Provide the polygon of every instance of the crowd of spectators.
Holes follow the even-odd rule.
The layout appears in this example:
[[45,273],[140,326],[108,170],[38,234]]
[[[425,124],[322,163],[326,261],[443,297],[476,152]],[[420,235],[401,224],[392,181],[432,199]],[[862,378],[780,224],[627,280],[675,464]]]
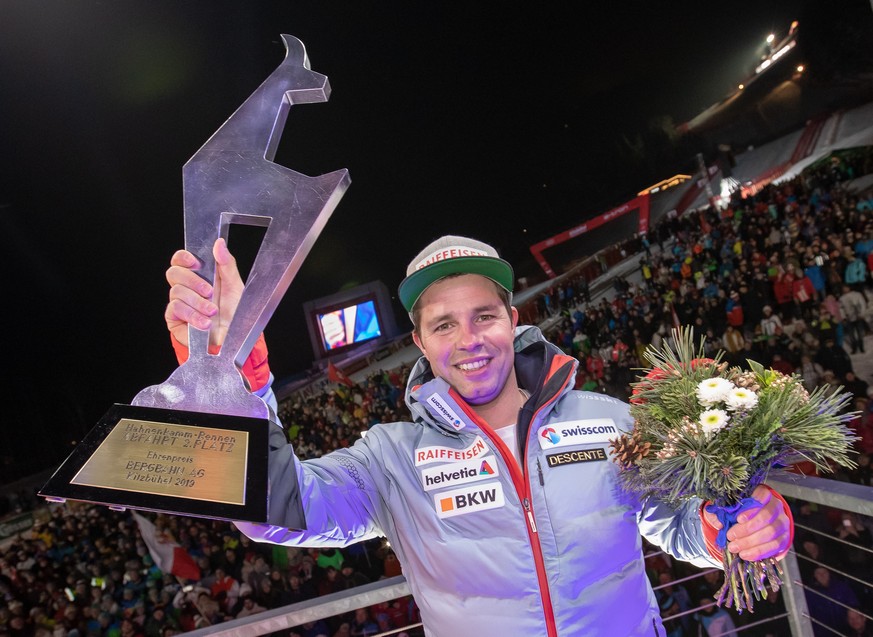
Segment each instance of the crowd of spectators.
[[[181,579],[157,569],[132,515],[103,507],[71,503],[52,506],[49,520],[37,525],[27,537],[14,538],[0,553],[0,635],[48,637],[166,637],[321,596],[400,574],[399,564],[390,548],[379,539],[344,549],[300,549],[253,543],[228,522],[159,515],[156,525],[190,554],[201,571],[198,579]],[[419,622],[417,609],[411,596],[285,631],[289,637],[355,637],[373,634]]]
[[[696,341],[703,335],[708,356],[723,350],[726,361],[745,368],[750,358],[784,373],[798,373],[809,391],[825,383],[835,390],[841,385],[855,396],[852,408],[863,413],[870,400],[868,381],[856,375],[850,354],[865,353],[864,337],[870,334],[873,304],[873,195],[860,197],[843,193],[839,181],[828,189],[816,184],[824,181],[820,173],[766,189],[723,210],[711,209],[691,216],[668,219],[655,231],[659,248],[640,255],[634,276],[612,277],[612,292],[592,299],[583,276],[570,277],[543,293],[538,305],[549,308],[547,338],[580,361],[577,386],[627,399],[638,368],[645,367],[643,353],[649,345],[660,346],[677,324],[694,326]],[[856,422],[862,438],[858,449],[868,454],[873,452],[873,431],[867,417]]]
[[[366,541],[344,549],[299,549],[253,543],[228,522],[159,515],[156,525],[191,555],[202,573],[197,580],[181,580],[157,569],[131,514],[84,504],[51,505],[51,518],[0,548],[0,637],[166,637],[402,574],[395,554],[383,540]],[[349,445],[375,423],[410,417],[402,395],[408,368],[376,372],[352,386],[340,384],[305,398],[298,396],[280,402],[280,416],[301,459],[317,457],[333,449]],[[283,631],[289,637],[361,637],[413,625],[420,621],[414,599],[407,597]],[[411,628],[405,634],[411,637],[422,634],[420,628]],[[19,509],[29,500],[16,493]]]
[[[627,399],[646,346],[662,342],[675,322],[693,325],[711,353],[723,348],[729,361],[742,366],[749,357],[784,372],[800,374],[810,389],[822,384],[846,387],[856,397],[859,467],[836,477],[870,486],[873,426],[867,381],[854,375],[850,351],[862,352],[869,327],[873,249],[873,199],[846,195],[832,172],[804,177],[717,210],[665,221],[640,242],[633,276],[613,277],[607,291],[596,296],[586,276],[567,277],[536,300],[549,339],[581,361],[576,387]],[[0,547],[0,637],[163,637],[298,602],[401,573],[392,549],[379,539],[340,550],[297,549],[252,543],[227,522],[159,516],[156,524],[196,560],[202,576],[185,582],[157,569],[131,514],[70,502],[51,506],[49,520]],[[409,367],[374,373],[357,383],[332,385],[323,391],[282,400],[279,414],[300,458],[312,458],[351,444],[375,423],[409,419],[403,391]],[[652,550],[646,562],[671,637],[730,633],[751,619],[711,605],[723,577],[719,571],[701,572]],[[814,558],[826,551],[835,570],[864,577],[871,564],[869,552],[826,541],[834,537],[871,550],[872,519],[796,502],[796,520],[822,535],[798,531],[797,551]],[[284,631],[286,635],[303,637],[372,635],[419,622],[415,601],[410,597]],[[873,614],[871,589],[810,561],[805,580],[868,615]],[[864,616],[809,596],[812,615],[852,635],[870,635]],[[784,612],[779,593],[756,605],[755,621]],[[788,635],[785,618],[744,632],[750,635]]]
[[[856,434],[857,468],[828,476],[872,487],[870,458],[873,453],[873,395],[868,380],[856,374],[851,355],[866,353],[865,338],[872,334],[873,299],[873,196],[855,196],[840,187],[851,167],[829,167],[780,186],[770,186],[751,198],[734,201],[730,207],[666,221],[643,246],[632,275],[612,278],[612,292],[592,299],[585,275],[570,276],[546,291],[537,302],[541,317],[549,326],[547,338],[580,361],[577,387],[627,399],[637,370],[647,366],[643,353],[649,345],[660,346],[674,325],[692,325],[696,341],[704,335],[707,356],[723,350],[727,362],[747,368],[749,358],[787,374],[798,374],[809,391],[824,385],[831,391],[846,390],[854,397],[847,409],[858,412],[851,425]],[[810,583],[809,604],[813,618],[845,635],[873,635],[873,600],[869,574],[873,559],[873,519],[797,501],[797,511],[815,510],[817,523],[813,532],[798,530],[800,557],[813,557],[804,547],[827,545],[832,569],[805,562],[805,581]],[[671,585],[657,591],[665,618],[712,601],[722,577],[716,571],[693,586]],[[750,619],[714,607],[667,622],[670,637],[696,635],[702,629],[716,635],[746,623]],[[689,569],[660,558],[661,569],[652,569],[653,586],[689,575]],[[748,635],[788,635],[786,622],[744,630]],[[783,612],[778,594],[770,597],[751,619]],[[815,592],[821,592],[863,612],[851,612]],[[815,635],[833,634],[816,623]],[[862,548],[848,547],[830,538],[841,539]]]
[[279,406],[279,416],[299,458],[304,459],[314,458],[332,450],[350,445],[374,424],[382,422],[394,422],[411,418],[405,402],[405,384],[409,371],[409,366],[402,365],[396,369],[372,373],[359,383],[346,384],[338,383],[306,397],[299,395],[283,400]]

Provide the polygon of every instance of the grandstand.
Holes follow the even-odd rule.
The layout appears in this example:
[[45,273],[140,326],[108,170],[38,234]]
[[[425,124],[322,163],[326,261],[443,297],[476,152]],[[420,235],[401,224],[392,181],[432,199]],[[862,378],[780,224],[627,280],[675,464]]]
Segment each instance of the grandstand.
[[[845,635],[858,623],[873,625],[873,587],[869,575],[873,559],[873,517],[869,458],[873,450],[873,429],[868,388],[873,378],[873,333],[864,327],[864,350],[852,354],[847,319],[837,318],[842,283],[853,284],[868,299],[866,321],[873,326],[873,280],[847,281],[841,269],[853,253],[869,262],[873,240],[873,152],[873,103],[818,119],[790,134],[738,155],[729,176],[713,165],[675,187],[647,195],[650,212],[649,246],[633,231],[592,254],[576,254],[555,268],[556,276],[518,290],[514,299],[526,321],[537,324],[551,340],[580,360],[579,387],[624,397],[640,360],[637,346],[652,343],[675,319],[698,324],[716,346],[726,346],[726,306],[734,291],[744,300],[746,315],[740,325],[744,348],[765,364],[785,364],[815,384],[845,385],[857,396],[859,447],[868,464],[829,480],[784,485],[798,522],[797,540],[789,562],[793,584],[749,616],[728,612],[730,624],[744,635],[809,635],[829,628]],[[0,521],[0,635],[155,637],[180,633],[210,634],[357,635],[422,634],[415,601],[409,596],[390,546],[376,540],[344,550],[289,549],[252,544],[227,523],[161,516],[157,524],[194,560],[200,577],[181,580],[158,568],[130,513],[73,503],[47,506],[33,499],[33,487],[42,484],[44,475],[5,488],[8,513]],[[351,443],[376,421],[407,417],[402,399],[405,373],[419,355],[408,339],[402,337],[349,361],[350,386],[323,376],[279,388],[280,414],[301,458],[313,458]],[[645,558],[672,634],[693,635],[708,621],[712,574],[675,563],[653,549]],[[766,303],[778,306],[773,287],[781,264],[820,269],[817,257],[839,277],[835,282],[823,273],[817,302],[809,306],[789,299],[778,310],[785,329],[773,340],[762,336],[758,316]],[[833,341],[845,357],[823,357],[826,342]],[[847,363],[850,371],[826,367],[828,361]]]

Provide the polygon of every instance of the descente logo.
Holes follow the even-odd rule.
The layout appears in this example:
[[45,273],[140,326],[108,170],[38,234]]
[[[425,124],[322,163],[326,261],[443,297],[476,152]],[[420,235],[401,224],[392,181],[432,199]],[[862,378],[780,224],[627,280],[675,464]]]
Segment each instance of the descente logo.
[[602,448],[595,449],[563,452],[548,454],[546,456],[548,467],[557,467],[563,465],[607,460],[606,451]]
[[460,430],[464,428],[465,424],[455,412],[447,405],[443,403],[438,394],[434,393],[429,396],[426,400],[442,418],[452,426],[456,430]]
[[590,419],[552,423],[539,428],[537,437],[539,441],[541,448],[546,449],[563,446],[585,444],[598,444],[607,442],[619,435],[619,431],[612,419]]

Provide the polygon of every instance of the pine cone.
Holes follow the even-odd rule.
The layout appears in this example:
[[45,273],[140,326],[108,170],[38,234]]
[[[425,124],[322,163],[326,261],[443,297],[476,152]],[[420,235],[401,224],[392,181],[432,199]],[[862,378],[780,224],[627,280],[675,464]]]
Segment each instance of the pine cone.
[[758,392],[760,389],[756,375],[752,372],[743,372],[734,381],[735,385],[749,390],[753,392]]
[[651,442],[642,442],[636,432],[632,435],[623,434],[619,437],[610,441],[610,446],[613,457],[613,461],[623,470],[629,469],[640,460],[648,455],[651,447]]

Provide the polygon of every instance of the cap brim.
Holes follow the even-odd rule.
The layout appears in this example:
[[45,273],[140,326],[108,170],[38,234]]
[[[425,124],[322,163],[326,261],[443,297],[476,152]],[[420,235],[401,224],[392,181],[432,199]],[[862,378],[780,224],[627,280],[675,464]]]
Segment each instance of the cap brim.
[[514,277],[511,265],[503,259],[491,257],[457,257],[452,259],[432,264],[407,276],[401,283],[398,289],[398,293],[401,301],[406,310],[410,312],[421,295],[431,284],[447,276],[455,274],[477,274],[489,278],[508,291],[512,293]]

